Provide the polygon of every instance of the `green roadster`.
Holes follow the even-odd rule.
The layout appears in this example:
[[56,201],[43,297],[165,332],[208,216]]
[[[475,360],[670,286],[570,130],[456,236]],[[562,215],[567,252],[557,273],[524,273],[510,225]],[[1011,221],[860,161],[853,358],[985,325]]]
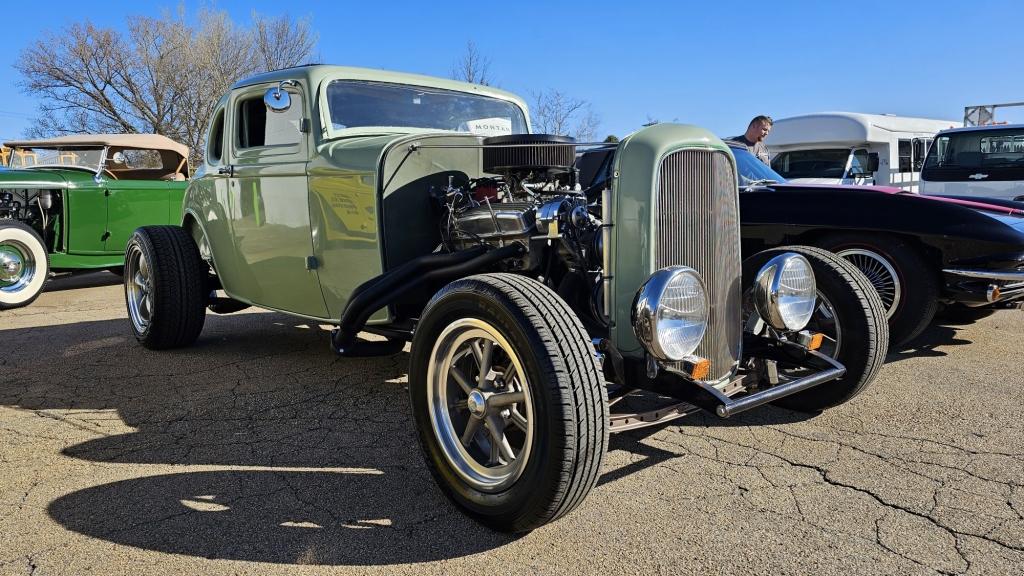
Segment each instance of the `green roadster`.
[[123,134],[119,135],[76,135],[43,140],[7,142],[0,154],[5,169],[0,170],[0,310],[28,305],[38,296],[51,272],[91,269],[120,272],[123,267],[125,247],[132,232],[141,225],[180,223],[182,202],[188,174],[188,148],[164,136],[149,134]]

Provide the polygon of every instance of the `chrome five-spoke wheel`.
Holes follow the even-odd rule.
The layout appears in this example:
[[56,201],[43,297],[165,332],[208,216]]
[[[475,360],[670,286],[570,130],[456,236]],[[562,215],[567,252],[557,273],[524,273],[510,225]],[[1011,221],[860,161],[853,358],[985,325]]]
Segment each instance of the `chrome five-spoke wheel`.
[[129,317],[137,333],[145,333],[152,321],[153,303],[151,294],[153,290],[151,273],[149,264],[141,248],[137,245],[131,245],[126,256],[124,280],[126,288]]
[[464,318],[452,322],[441,332],[431,353],[427,377],[427,396],[430,421],[446,460],[465,483],[483,492],[497,492],[506,489],[519,478],[530,455],[534,437],[534,418],[529,384],[521,359],[505,337],[493,326],[480,319]]

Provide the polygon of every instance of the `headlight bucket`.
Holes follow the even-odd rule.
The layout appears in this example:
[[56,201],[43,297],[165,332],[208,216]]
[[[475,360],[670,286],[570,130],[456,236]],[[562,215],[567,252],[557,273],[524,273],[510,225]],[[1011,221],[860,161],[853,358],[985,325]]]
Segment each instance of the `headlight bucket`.
[[709,314],[708,299],[703,281],[698,273],[690,267],[673,266],[661,269],[652,274],[635,295],[632,310],[632,325],[637,338],[647,351],[657,358],[664,361],[677,362],[692,354],[699,345],[707,328]]
[[807,259],[797,253],[785,253],[771,259],[761,268],[756,277],[754,288],[754,302],[756,310],[763,320],[775,329],[794,331],[804,329],[814,312],[817,294],[814,273]]

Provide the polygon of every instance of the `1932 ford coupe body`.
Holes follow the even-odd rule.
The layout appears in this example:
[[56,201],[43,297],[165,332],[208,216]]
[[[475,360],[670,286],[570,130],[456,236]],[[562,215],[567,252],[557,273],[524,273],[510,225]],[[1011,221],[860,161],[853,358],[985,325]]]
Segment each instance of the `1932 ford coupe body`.
[[[773,249],[741,262],[736,171],[730,149],[707,131],[691,126],[655,125],[611,146],[615,178],[600,189],[583,187],[577,160],[588,146],[560,136],[530,135],[525,103],[513,94],[487,87],[413,75],[313,65],[241,80],[217,105],[211,121],[204,164],[188,188],[181,227],[145,227],[135,233],[126,252],[125,292],[132,330],[143,345],[155,349],[188,345],[200,335],[207,307],[222,312],[254,305],[336,325],[330,341],[336,354],[353,356],[397,353],[411,340],[409,376],[412,409],[428,464],[443,491],[463,510],[496,530],[529,530],[576,508],[597,480],[609,432],[657,424],[702,408],[724,417],[771,402],[814,412],[848,400],[875,378],[889,337],[879,299],[864,276],[845,261],[813,248]],[[818,294],[830,300],[827,315],[816,305]],[[361,339],[359,332],[375,333],[385,339]]]
[[0,155],[7,169],[0,171],[0,310],[28,305],[39,295],[50,272],[105,269],[119,270],[123,263],[124,251],[129,237],[139,225],[180,223],[182,199],[186,185],[188,148],[163,136],[152,134],[100,134],[67,136],[41,140],[7,142]]

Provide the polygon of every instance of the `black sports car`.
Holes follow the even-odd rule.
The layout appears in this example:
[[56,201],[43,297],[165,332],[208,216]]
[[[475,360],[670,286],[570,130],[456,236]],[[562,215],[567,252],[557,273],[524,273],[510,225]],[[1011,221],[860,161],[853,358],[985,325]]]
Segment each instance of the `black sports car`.
[[940,306],[954,304],[972,307],[1017,305],[1024,301],[1024,203],[1000,200],[923,196],[893,188],[866,186],[832,186],[787,184],[784,178],[752,156],[745,148],[733,148],[739,174],[743,254],[752,254],[773,246],[801,244],[832,250],[850,261],[870,279],[882,300],[890,321],[890,345],[899,346],[914,338],[930,323]]

